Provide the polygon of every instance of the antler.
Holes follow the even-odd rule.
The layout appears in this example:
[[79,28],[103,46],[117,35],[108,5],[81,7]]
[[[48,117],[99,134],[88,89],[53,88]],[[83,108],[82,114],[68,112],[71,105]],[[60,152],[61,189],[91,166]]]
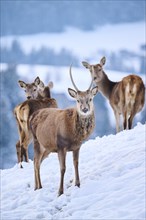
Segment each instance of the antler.
[[71,80],[73,85],[77,92],[78,90],[79,92],[79,90],[75,84],[73,80],[72,74],[71,71],[72,64],[71,63],[69,71]]
[[91,89],[93,82],[93,78],[92,76],[92,80],[88,89],[89,91]]
[[[73,85],[76,90],[76,91],[80,91],[79,90],[75,84],[72,76],[71,69],[72,65],[71,63],[69,71],[71,80]],[[89,91],[91,89],[93,82],[93,78],[92,76],[92,80],[88,89]]]

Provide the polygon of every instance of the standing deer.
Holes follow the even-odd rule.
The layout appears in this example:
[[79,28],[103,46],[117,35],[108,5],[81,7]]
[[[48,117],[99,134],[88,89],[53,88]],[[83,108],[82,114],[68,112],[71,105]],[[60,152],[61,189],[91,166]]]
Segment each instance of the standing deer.
[[111,81],[105,73],[103,69],[103,66],[107,60],[104,56],[100,61],[100,64],[92,65],[84,61],[82,62],[83,66],[90,70],[92,76],[94,80],[94,83],[98,86],[99,90],[109,101],[112,108],[113,109],[116,121],[116,131],[119,132],[120,130],[120,115],[124,116],[123,117],[123,128],[126,129],[131,129],[134,116],[139,112],[141,111],[144,105],[145,95],[145,89],[144,84],[142,80],[139,76],[135,75],[131,75],[124,77],[121,81],[117,82],[115,82]]
[[43,160],[52,152],[57,152],[60,165],[60,171],[61,175],[60,180],[60,185],[58,193],[59,197],[63,193],[64,189],[64,176],[66,168],[66,151],[73,151],[73,159],[75,171],[75,185],[79,187],[80,183],[78,167],[79,152],[82,142],[88,138],[92,132],[95,126],[94,109],[93,98],[96,94],[98,90],[97,86],[91,89],[93,79],[89,87],[86,91],[80,91],[76,86],[73,80],[70,66],[70,76],[75,90],[69,88],[68,91],[71,97],[73,97],[76,101],[76,107],[62,110],[60,109],[55,109],[51,108],[41,109],[33,113],[30,119],[30,126],[32,131],[34,143],[34,162],[35,184],[35,190],[42,188],[41,180],[40,175],[40,165]]
[[28,123],[29,118],[32,113],[38,109],[42,108],[51,107],[57,107],[57,105],[56,100],[52,99],[51,98],[50,88],[54,87],[52,82],[50,82],[46,87],[41,80],[40,80],[38,76],[33,83],[28,84],[22,81],[18,81],[20,86],[25,89],[25,92],[28,100],[22,103],[21,103],[14,108],[14,114],[17,122],[19,135],[19,140],[16,144],[16,149],[17,153],[18,163],[21,163],[24,158],[27,163],[29,161],[28,154],[28,146],[32,141],[32,136]]

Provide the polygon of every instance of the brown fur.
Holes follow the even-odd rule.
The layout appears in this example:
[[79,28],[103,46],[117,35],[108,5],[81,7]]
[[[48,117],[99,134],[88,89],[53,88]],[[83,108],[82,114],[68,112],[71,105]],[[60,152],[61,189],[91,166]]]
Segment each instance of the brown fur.
[[[16,149],[17,153],[18,163],[23,161],[23,157],[27,163],[28,161],[28,145],[31,143],[32,137],[29,127],[28,122],[28,120],[31,114],[38,109],[45,107],[55,107],[57,106],[56,101],[55,102],[53,98],[51,101],[51,96],[50,89],[53,88],[53,82],[49,82],[47,87],[46,87],[42,81],[41,81],[39,77],[37,77],[34,81],[33,83],[26,83],[23,81],[19,80],[18,82],[20,87],[24,89],[25,91],[26,96],[28,100],[32,100],[31,102],[27,101],[24,102],[15,107],[14,112],[18,127],[19,136],[19,140],[16,144]],[[43,98],[43,101],[35,101],[38,100],[42,100]]]
[[18,159],[18,163],[22,162],[24,157],[26,162],[28,162],[28,146],[32,141],[32,136],[29,125],[28,120],[29,122],[29,118],[33,112],[34,113],[37,110],[43,108],[49,108],[51,107],[56,108],[57,106],[56,100],[54,99],[46,98],[38,100],[32,99],[31,99],[24,102],[15,107],[14,112],[15,117],[17,122],[19,135],[19,140],[16,145],[17,155]]
[[124,116],[123,117],[123,128],[126,129],[131,129],[133,119],[136,114],[137,113],[141,111],[144,105],[145,97],[145,89],[144,84],[142,80],[139,76],[135,75],[130,75],[125,77],[119,82],[112,82],[105,73],[102,68],[106,61],[105,57],[103,57],[100,62],[100,64],[92,65],[86,62],[82,62],[83,65],[88,69],[89,69],[94,80],[94,81],[98,87],[100,92],[108,99],[109,99],[110,104],[113,109],[115,115],[116,121],[116,128],[117,132],[120,131],[120,115]]
[[30,126],[32,131],[34,142],[34,155],[35,185],[35,189],[42,188],[40,176],[40,166],[41,162],[45,159],[48,154],[52,152],[57,152],[60,164],[61,175],[59,191],[60,196],[63,192],[63,186],[65,170],[65,160],[67,151],[73,151],[73,158],[75,170],[75,185],[80,186],[78,167],[79,150],[83,141],[87,139],[93,131],[95,123],[94,115],[93,98],[97,92],[97,86],[90,91],[89,90],[84,92],[76,91],[69,89],[69,94],[77,100],[77,107],[75,108],[63,109],[65,110],[49,108],[41,109],[35,112],[32,115],[30,119]]
[[[54,151],[54,146],[56,152],[58,148],[62,148],[65,147],[67,151],[68,151],[72,150],[72,146],[74,147],[75,145],[79,146],[84,139],[85,141],[92,132],[94,128],[94,114],[91,115],[87,118],[81,118],[77,113],[75,109],[65,109],[67,110],[54,109],[50,108],[52,109],[42,109],[37,111],[32,115],[31,122],[31,128],[33,132],[33,134],[38,137],[37,138],[40,144],[44,146],[46,148],[48,147]],[[68,113],[72,111],[72,114]],[[52,120],[53,117],[53,122]]]
[[37,77],[34,81],[33,83],[26,83],[23,81],[19,80],[18,83],[21,88],[24,89],[26,97],[28,98],[26,99],[39,99],[47,97],[47,98],[51,98],[50,88],[51,90],[53,87],[53,82],[49,82],[48,85],[49,86],[45,86],[43,82],[41,81],[39,77]]

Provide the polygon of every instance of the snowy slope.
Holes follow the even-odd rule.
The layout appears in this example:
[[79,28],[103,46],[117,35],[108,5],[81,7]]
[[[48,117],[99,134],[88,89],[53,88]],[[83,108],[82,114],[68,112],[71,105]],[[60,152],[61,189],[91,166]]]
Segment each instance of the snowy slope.
[[129,220],[144,220],[146,216],[145,215],[145,125],[138,124],[135,128],[129,131],[123,131],[115,135],[111,135],[100,138],[98,137],[94,140],[90,140],[81,146],[80,159],[80,164],[79,169],[80,173],[81,187],[79,188],[75,187],[72,181],[74,173],[72,161],[72,154],[68,152],[67,159],[67,168],[65,178],[65,193],[61,197],[57,197],[57,193],[59,184],[59,166],[57,156],[56,154],[52,154],[42,163],[41,170],[41,176],[43,188],[40,190],[34,191],[33,163],[31,160],[29,164],[24,163],[24,169],[20,169],[17,164],[13,168],[1,171],[1,214],[2,220],[41,219],[84,219]]

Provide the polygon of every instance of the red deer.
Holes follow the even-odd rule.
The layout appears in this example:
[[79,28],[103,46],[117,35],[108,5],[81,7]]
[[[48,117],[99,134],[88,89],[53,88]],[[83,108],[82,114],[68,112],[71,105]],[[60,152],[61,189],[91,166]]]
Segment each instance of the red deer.
[[43,82],[41,81],[39,77],[37,77],[34,81],[33,83],[26,83],[23,81],[19,80],[18,83],[21,88],[24,89],[27,99],[33,99],[42,98],[46,97],[51,98],[50,92],[50,89],[54,88],[53,87],[53,82],[50,81],[48,84],[48,86],[45,86]]
[[75,185],[79,187],[80,183],[78,167],[79,152],[82,142],[88,138],[92,132],[95,126],[94,109],[93,98],[96,94],[98,90],[97,86],[91,89],[93,79],[89,87],[86,91],[79,91],[74,82],[71,73],[71,66],[70,69],[70,76],[75,90],[69,88],[68,91],[71,97],[73,97],[76,101],[76,107],[62,110],[60,109],[55,109],[51,108],[41,109],[33,113],[30,119],[30,126],[32,131],[34,143],[34,163],[35,185],[35,190],[42,188],[41,180],[40,175],[40,166],[42,161],[52,152],[57,152],[60,165],[60,171],[61,175],[60,180],[60,185],[58,193],[59,197],[63,193],[64,189],[64,176],[66,168],[66,155],[67,151],[73,151],[73,159],[75,171]]
[[57,104],[55,99],[49,98],[46,98],[42,99],[33,99],[27,100],[19,105],[15,107],[14,112],[16,119],[18,127],[19,136],[19,140],[16,145],[16,149],[17,153],[18,163],[20,163],[22,168],[22,166],[21,162],[22,162],[24,158],[26,162],[29,162],[28,151],[28,147],[29,145],[32,141],[32,136],[31,131],[29,125],[29,119],[32,113],[39,109],[44,108],[57,108]]
[[92,65],[84,61],[82,62],[83,66],[90,70],[92,76],[94,80],[94,83],[98,86],[99,90],[109,101],[112,108],[113,109],[116,121],[116,131],[119,132],[120,130],[120,115],[124,116],[123,117],[123,128],[126,129],[131,129],[134,116],[139,112],[141,111],[144,105],[145,95],[145,88],[144,84],[142,80],[139,76],[135,75],[129,75],[125,77],[120,81],[119,82],[115,82],[111,81],[105,73],[103,69],[103,66],[107,60],[104,56],[100,61],[100,64]]
[[[48,86],[44,86],[43,82],[37,77],[34,82],[35,83],[27,84],[22,81],[19,81],[19,84],[21,84],[21,87],[25,88],[26,94],[26,95],[30,94],[27,96],[28,100],[22,103],[21,103],[14,108],[14,114],[17,122],[19,135],[19,140],[16,144],[16,149],[17,153],[18,163],[21,163],[24,158],[27,163],[29,161],[28,156],[28,146],[31,142],[32,141],[32,137],[30,129],[28,125],[28,121],[31,114],[38,109],[42,108],[51,107],[57,107],[57,105],[56,100],[52,99],[51,100],[50,88],[54,87],[52,82],[50,82]],[[31,99],[34,98],[36,99]]]

